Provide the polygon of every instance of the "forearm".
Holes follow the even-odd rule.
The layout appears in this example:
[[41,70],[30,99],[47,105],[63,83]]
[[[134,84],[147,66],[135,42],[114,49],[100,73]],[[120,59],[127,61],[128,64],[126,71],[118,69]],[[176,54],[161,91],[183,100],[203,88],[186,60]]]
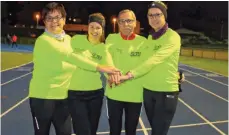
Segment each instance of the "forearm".
[[150,57],[141,64],[139,64],[139,66],[129,72],[131,72],[133,74],[134,78],[137,78],[143,76],[149,72],[155,67],[160,64],[166,62],[167,59],[171,57],[174,53],[179,53],[180,49],[180,43],[178,42],[176,43],[170,43],[169,45],[165,45],[162,47]]
[[67,57],[66,61],[83,69],[85,69],[91,71],[97,71],[97,69],[98,63],[96,63],[92,61],[87,58],[82,56],[83,55],[73,53],[69,53]]

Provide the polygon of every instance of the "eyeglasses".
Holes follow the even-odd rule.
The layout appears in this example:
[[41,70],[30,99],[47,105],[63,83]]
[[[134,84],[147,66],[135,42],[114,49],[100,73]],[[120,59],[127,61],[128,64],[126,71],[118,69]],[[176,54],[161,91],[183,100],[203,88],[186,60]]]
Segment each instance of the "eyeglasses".
[[53,20],[56,20],[57,22],[61,20],[60,19],[64,18],[62,16],[50,17],[51,16],[45,18],[47,19],[44,19],[48,22],[53,22]]
[[155,14],[148,14],[148,17],[151,19],[158,19],[164,14],[162,13],[157,13]]
[[121,24],[122,25],[126,23],[128,24],[132,24],[135,20],[129,19],[120,19],[118,20],[119,24]]

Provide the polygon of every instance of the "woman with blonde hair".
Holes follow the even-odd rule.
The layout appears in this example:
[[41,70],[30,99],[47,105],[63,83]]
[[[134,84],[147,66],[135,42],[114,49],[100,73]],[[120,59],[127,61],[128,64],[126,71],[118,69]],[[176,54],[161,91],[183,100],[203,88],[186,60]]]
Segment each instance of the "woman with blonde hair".
[[[96,135],[97,130],[103,102],[104,93],[104,89],[102,85],[101,74],[97,72],[93,72],[79,68],[77,68],[73,74],[68,93],[68,102],[72,119],[73,127],[75,134],[80,135]],[[88,25],[88,35],[76,35],[72,38],[71,42],[74,52],[88,58],[93,61],[97,63],[102,64],[113,65],[112,60],[106,48],[109,46],[104,44],[105,37],[104,36],[105,20],[104,16],[100,13],[94,13],[89,16]]]

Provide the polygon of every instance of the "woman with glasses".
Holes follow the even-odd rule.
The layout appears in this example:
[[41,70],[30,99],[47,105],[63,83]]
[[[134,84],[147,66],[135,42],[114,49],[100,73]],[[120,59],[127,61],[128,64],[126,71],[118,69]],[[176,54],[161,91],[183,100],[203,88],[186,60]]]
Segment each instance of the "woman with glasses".
[[51,123],[53,124],[57,135],[71,135],[71,121],[66,98],[67,98],[67,92],[70,82],[73,73],[76,67],[91,71],[93,72],[98,71],[110,73],[114,73],[117,71],[115,68],[108,66],[102,66],[80,55],[73,53],[70,43],[71,37],[64,33],[63,27],[65,23],[66,17],[66,13],[63,5],[54,2],[46,5],[42,12],[42,17],[44,21],[45,27],[45,32],[40,36],[36,39],[35,46],[33,56],[34,68],[30,85],[29,89],[30,105],[35,133],[35,135],[49,135]]
[[[104,89],[102,85],[101,74],[97,72],[93,72],[79,68],[74,71],[72,78],[69,89],[68,94],[68,102],[72,119],[73,127],[75,135],[96,135],[97,130],[103,102],[104,93]],[[89,16],[88,25],[88,35],[76,35],[72,38],[71,43],[73,49],[76,54],[80,54],[83,56],[87,57],[91,60],[97,63],[104,64],[113,65],[111,57],[107,50],[108,45],[104,45],[105,39],[105,20],[104,16],[100,13],[94,13]]]
[[[141,64],[129,72],[128,71],[127,79],[129,75],[133,79],[143,78],[143,84],[144,90],[143,94],[144,100],[144,105],[147,116],[152,129],[151,134],[154,135],[166,135],[171,123],[176,110],[177,103],[179,91],[178,84],[178,77],[177,73],[181,42],[180,36],[173,30],[169,28],[166,22],[167,14],[167,6],[162,2],[154,2],[149,5],[148,10],[148,20],[150,25],[152,29],[152,33],[148,37],[147,45],[146,43],[144,54],[148,55],[146,60]],[[183,80],[181,79],[179,82]]]

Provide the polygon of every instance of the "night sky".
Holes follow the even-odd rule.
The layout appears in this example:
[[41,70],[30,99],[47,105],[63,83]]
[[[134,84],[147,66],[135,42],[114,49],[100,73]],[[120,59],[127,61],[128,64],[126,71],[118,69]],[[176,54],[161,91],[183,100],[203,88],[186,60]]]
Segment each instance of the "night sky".
[[[88,15],[95,12],[100,12],[104,14],[106,18],[108,28],[112,28],[111,21],[110,19],[112,15],[117,15],[120,10],[125,9],[131,9],[136,13],[137,18],[141,23],[141,27],[146,29],[149,27],[146,16],[147,10],[147,5],[152,2],[148,1],[143,2],[133,1],[135,2],[127,1],[124,2],[120,1],[104,1],[100,2],[96,1],[86,1],[78,2],[71,1],[69,2],[57,2],[64,5],[67,12],[67,23],[73,23],[68,21],[68,17],[75,18],[79,18],[83,21],[79,24],[87,24]],[[165,2],[168,6],[168,22],[171,28],[175,28],[179,27],[180,20],[184,17],[188,18],[197,19],[206,19],[210,21],[220,22],[221,21],[227,22],[228,18],[228,1],[221,2],[207,1],[201,2],[197,1],[193,2],[187,1],[188,2],[176,1],[178,2],[168,1],[170,2]],[[1,2],[2,11],[1,18],[3,23],[11,25],[19,24],[23,24],[27,26],[33,25],[37,24],[34,18],[34,12],[41,12],[42,8],[49,2],[24,2]],[[40,25],[42,25],[42,21],[39,21]]]

